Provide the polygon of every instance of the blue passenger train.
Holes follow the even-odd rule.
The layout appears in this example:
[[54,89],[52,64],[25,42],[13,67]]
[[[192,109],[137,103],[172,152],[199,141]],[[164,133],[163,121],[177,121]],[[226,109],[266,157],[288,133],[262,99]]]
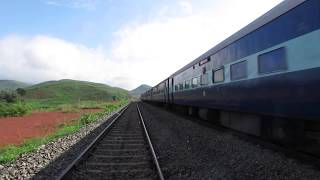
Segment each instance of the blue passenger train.
[[[255,128],[261,128],[265,122],[261,120],[253,120],[243,125],[235,125],[243,114],[254,114],[260,117],[265,116],[293,120],[319,120],[320,116],[320,0],[286,0],[265,14],[182,68],[141,96],[142,101],[156,102],[187,107],[191,113],[194,109],[219,112],[219,124],[246,131],[250,133],[260,135],[261,131],[246,130],[253,122]],[[275,126],[273,121],[270,126],[281,128],[286,125]],[[231,118],[235,113],[237,117],[237,122]],[[260,119],[258,118],[245,118],[249,119]]]

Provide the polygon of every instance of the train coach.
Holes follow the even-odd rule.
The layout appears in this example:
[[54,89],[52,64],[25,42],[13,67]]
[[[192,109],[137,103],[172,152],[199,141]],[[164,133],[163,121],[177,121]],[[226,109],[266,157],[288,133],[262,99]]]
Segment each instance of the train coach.
[[277,140],[286,139],[296,140],[301,137],[305,137],[308,131],[320,132],[317,120],[320,120],[320,0],[285,0],[274,8],[196,59],[182,68],[141,96],[142,101],[154,102],[179,107],[184,107],[189,114],[197,114],[205,119],[213,121],[224,126],[255,135]]

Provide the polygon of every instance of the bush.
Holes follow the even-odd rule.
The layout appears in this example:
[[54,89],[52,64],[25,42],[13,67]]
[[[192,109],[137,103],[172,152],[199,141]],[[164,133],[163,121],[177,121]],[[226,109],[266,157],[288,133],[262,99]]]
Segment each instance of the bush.
[[119,108],[120,107],[122,106],[118,104],[107,104],[105,107],[105,112],[108,113],[109,113]]
[[0,117],[17,116],[22,116],[28,113],[28,109],[30,109],[23,103],[14,103],[16,104],[10,103],[0,103]]
[[18,101],[18,96],[15,92],[11,92],[1,91],[0,94],[0,101],[10,103],[14,103]]
[[85,114],[81,116],[80,120],[80,124],[83,125],[89,124],[96,121],[97,120],[103,116],[104,116],[104,113],[87,113],[89,114]]

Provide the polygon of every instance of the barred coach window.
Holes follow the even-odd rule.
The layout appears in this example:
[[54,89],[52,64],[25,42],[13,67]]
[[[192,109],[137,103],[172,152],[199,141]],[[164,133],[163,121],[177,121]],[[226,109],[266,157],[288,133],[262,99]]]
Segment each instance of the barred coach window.
[[209,80],[208,73],[201,75],[200,78],[200,83],[201,85],[205,85],[209,84],[209,82],[208,78]]
[[179,90],[183,90],[183,83],[180,83],[179,86]]
[[259,55],[258,58],[258,65],[259,73],[270,73],[287,69],[286,58],[285,52],[285,48],[280,48],[275,50]]
[[194,88],[198,86],[198,78],[196,77],[197,78],[193,78],[192,81],[192,88]]
[[178,85],[175,85],[175,91],[178,91]]
[[224,80],[224,68],[223,68],[213,71],[213,81],[214,83],[223,82]]
[[190,87],[190,80],[186,80],[185,83],[185,89],[189,89]]
[[231,80],[237,80],[242,79],[247,77],[247,61],[244,61],[231,65]]

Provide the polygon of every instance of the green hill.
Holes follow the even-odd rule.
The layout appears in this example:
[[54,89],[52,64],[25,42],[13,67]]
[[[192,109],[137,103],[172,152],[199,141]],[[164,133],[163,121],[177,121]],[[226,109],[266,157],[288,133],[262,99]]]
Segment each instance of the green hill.
[[76,102],[80,100],[83,101],[111,101],[115,99],[118,100],[124,99],[128,97],[128,91],[120,88],[113,87],[103,84],[96,83],[83,81],[69,80],[61,80],[57,81],[49,81],[35,85],[26,88],[26,94],[25,99],[31,99],[44,101],[67,102]]
[[138,87],[130,91],[129,93],[131,96],[139,98],[141,94],[152,88],[152,87],[148,85],[143,84]]
[[11,80],[0,80],[0,90],[8,90],[6,91],[10,90],[8,91],[12,90],[16,90],[18,88],[24,88],[28,86],[29,86],[31,85],[23,82],[22,82]]

